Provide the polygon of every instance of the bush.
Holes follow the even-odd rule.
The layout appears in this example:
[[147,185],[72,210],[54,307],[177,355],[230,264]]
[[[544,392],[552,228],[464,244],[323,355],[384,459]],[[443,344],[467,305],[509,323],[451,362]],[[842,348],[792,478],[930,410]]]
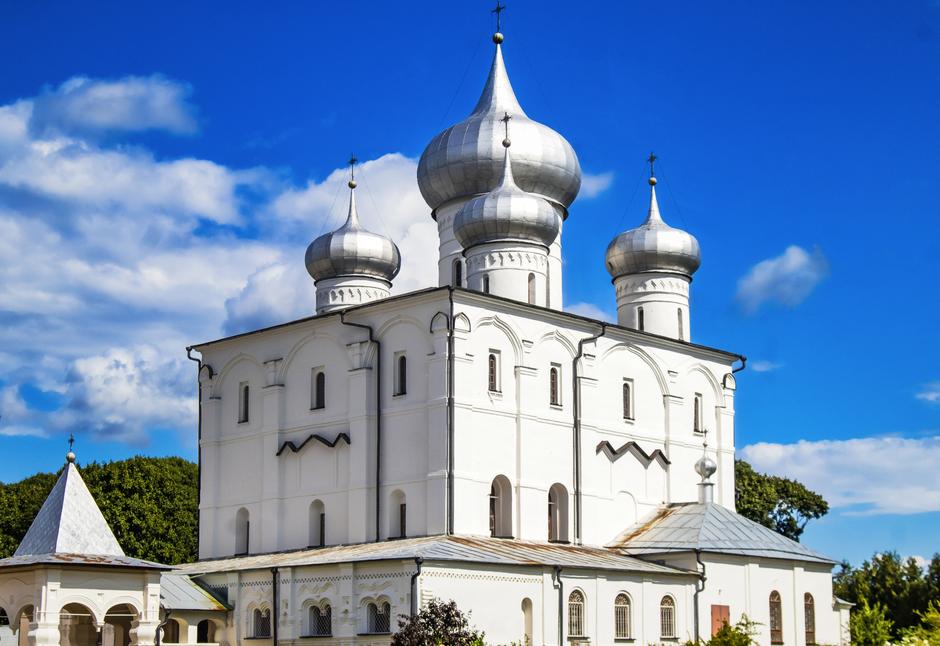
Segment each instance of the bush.
[[733,626],[726,622],[708,641],[702,640],[696,641],[692,640],[688,641],[685,646],[751,646],[757,643],[754,638],[758,631],[757,629],[758,623],[753,621],[746,615],[742,615],[741,619]]
[[885,607],[877,603],[873,606],[869,605],[867,601],[863,599],[862,603],[851,613],[850,624],[851,639],[854,646],[885,646],[891,637],[893,622],[886,617]]
[[432,599],[419,613],[411,617],[402,615],[399,620],[399,631],[392,637],[391,646],[483,646],[483,634],[471,628],[469,624],[469,618],[459,609],[454,601],[442,602]]

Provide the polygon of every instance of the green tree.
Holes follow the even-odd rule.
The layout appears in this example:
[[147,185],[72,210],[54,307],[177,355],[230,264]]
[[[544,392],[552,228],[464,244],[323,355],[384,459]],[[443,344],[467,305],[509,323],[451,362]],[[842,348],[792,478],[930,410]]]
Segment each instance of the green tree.
[[483,644],[483,634],[470,627],[468,617],[459,609],[454,601],[443,602],[432,599],[419,613],[411,617],[402,615],[399,621],[399,629],[390,642],[392,646],[475,646]]
[[917,626],[901,631],[901,644],[912,646],[940,646],[940,601],[931,601],[926,611],[918,613],[921,623]]
[[[126,460],[101,464],[93,463],[81,468],[82,476],[127,556],[169,564],[193,561],[198,557],[197,514],[198,471],[195,464],[177,457],[155,458],[137,456]],[[0,535],[0,558],[13,554],[58,478],[58,474],[41,473],[12,484],[0,484]]]
[[821,496],[794,480],[763,474],[754,470],[752,466],[743,460],[735,460],[735,500],[738,513],[775,531],[794,540],[798,540],[810,520],[819,518],[829,512],[829,505]]
[[757,644],[755,637],[758,633],[759,623],[751,620],[747,615],[742,615],[741,619],[734,625],[725,622],[721,628],[708,640],[689,640],[684,646],[750,646]]
[[885,646],[892,637],[893,623],[886,615],[885,608],[879,604],[871,606],[864,600],[862,604],[853,609],[850,618],[850,626],[851,640],[854,646]]

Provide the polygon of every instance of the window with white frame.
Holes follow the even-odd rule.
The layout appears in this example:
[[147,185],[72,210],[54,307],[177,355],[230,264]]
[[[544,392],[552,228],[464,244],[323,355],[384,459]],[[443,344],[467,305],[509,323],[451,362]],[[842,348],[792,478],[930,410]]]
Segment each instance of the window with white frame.
[[568,633],[569,637],[580,637],[584,636],[585,619],[585,599],[583,593],[579,590],[575,590],[570,593],[568,600]]
[[387,602],[370,602],[367,607],[367,632],[371,634],[385,634],[390,632],[390,604]]
[[813,595],[809,593],[804,593],[804,617],[805,639],[805,643],[811,646],[816,644],[815,617],[815,607]]
[[568,492],[564,485],[560,483],[556,483],[551,486],[548,495],[548,540],[551,542],[567,542],[568,518]]
[[238,423],[247,423],[249,420],[250,389],[248,382],[240,382],[238,392]]
[[549,375],[550,404],[554,406],[561,406],[561,401],[560,381],[561,379],[561,365],[552,363],[550,368]]
[[771,644],[784,644],[783,633],[783,624],[782,601],[781,596],[777,590],[771,592],[769,599],[769,617]]
[[631,602],[629,597],[626,593],[621,593],[616,596],[614,607],[615,633],[615,638],[622,639],[628,639],[632,638],[632,627]]
[[487,367],[487,373],[488,391],[493,392],[500,392],[500,351],[491,349],[488,354]]
[[407,363],[407,359],[404,352],[399,352],[395,354],[394,367],[394,396],[401,396],[407,394],[407,378],[408,374]]
[[308,609],[308,617],[307,636],[330,636],[332,633],[332,613],[330,604],[324,604],[322,607],[314,605]]
[[695,392],[693,400],[693,431],[697,433],[701,433],[704,431],[703,416],[703,395]]
[[622,386],[622,398],[623,418],[626,420],[634,420],[634,385],[632,380],[624,378]]
[[492,537],[507,538],[512,538],[512,492],[511,485],[507,477],[503,475],[499,475],[492,480],[489,498],[489,521],[490,533]]
[[325,408],[325,372],[323,367],[311,368],[311,395],[310,406],[311,410],[317,410]]
[[666,596],[662,598],[660,606],[660,635],[662,639],[672,639],[676,637],[676,604],[672,597]]
[[323,502],[319,500],[314,500],[310,505],[308,513],[309,514],[308,521],[309,525],[308,538],[308,547],[321,547],[325,545],[325,506]]
[[255,608],[252,614],[251,636],[255,638],[267,638],[271,636],[271,612],[269,608]]

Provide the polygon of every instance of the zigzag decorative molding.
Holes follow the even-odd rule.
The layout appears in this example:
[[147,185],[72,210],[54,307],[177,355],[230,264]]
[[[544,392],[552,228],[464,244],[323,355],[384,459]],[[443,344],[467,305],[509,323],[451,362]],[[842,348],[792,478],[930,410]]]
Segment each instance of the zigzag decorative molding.
[[634,441],[630,441],[615,450],[609,442],[605,440],[599,443],[596,448],[596,454],[603,452],[613,462],[617,460],[629,451],[632,455],[645,466],[648,466],[652,461],[657,460],[665,469],[672,463],[660,449],[655,449],[652,453],[648,454]]
[[290,440],[284,442],[276,452],[276,456],[280,456],[285,449],[290,449],[293,453],[297,453],[303,449],[311,440],[316,440],[330,448],[334,448],[340,440],[344,440],[348,446],[351,442],[348,433],[341,432],[331,441],[324,437],[318,434],[310,434],[300,445],[296,445]]

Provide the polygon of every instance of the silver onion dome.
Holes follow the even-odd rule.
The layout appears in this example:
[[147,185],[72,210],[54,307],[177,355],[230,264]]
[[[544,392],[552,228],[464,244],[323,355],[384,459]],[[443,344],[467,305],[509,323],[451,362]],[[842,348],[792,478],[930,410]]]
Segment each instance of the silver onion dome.
[[573,148],[562,136],[550,128],[528,118],[518,103],[507,74],[500,46],[501,34],[497,34],[494,58],[484,90],[473,112],[464,120],[448,128],[433,138],[422,154],[418,168],[418,184],[425,201],[434,210],[453,199],[487,193],[499,183],[502,174],[503,152],[500,148],[501,134],[496,122],[506,112],[514,115],[513,152],[513,170],[516,183],[525,191],[537,194],[567,209],[576,197],[581,185],[581,168]]
[[305,258],[306,269],[315,281],[332,278],[345,277],[369,277],[381,279],[390,283],[399,271],[401,262],[400,253],[396,245],[388,238],[364,229],[360,223],[356,206],[355,193],[356,182],[352,178],[349,182],[350,192],[349,212],[346,221],[338,230],[317,237],[307,248]]
[[717,470],[717,465],[715,461],[706,455],[702,455],[696,462],[694,466],[695,471],[701,478],[703,482],[708,481]]
[[[454,234],[464,249],[482,244],[505,241],[531,243],[548,247],[557,238],[561,224],[556,210],[542,197],[525,191],[516,184],[514,177],[514,161],[510,153],[510,142],[508,134],[502,143],[505,148],[501,178],[498,186],[486,194],[474,198],[465,203],[458,212],[454,221]],[[507,112],[504,122],[510,118]]]
[[656,177],[650,177],[651,195],[649,211],[646,221],[640,226],[620,234],[611,241],[606,252],[606,265],[609,273],[615,279],[621,276],[648,272],[677,274],[690,278],[700,265],[701,260],[699,243],[695,237],[685,231],[671,227],[663,221],[658,206],[655,189]]

